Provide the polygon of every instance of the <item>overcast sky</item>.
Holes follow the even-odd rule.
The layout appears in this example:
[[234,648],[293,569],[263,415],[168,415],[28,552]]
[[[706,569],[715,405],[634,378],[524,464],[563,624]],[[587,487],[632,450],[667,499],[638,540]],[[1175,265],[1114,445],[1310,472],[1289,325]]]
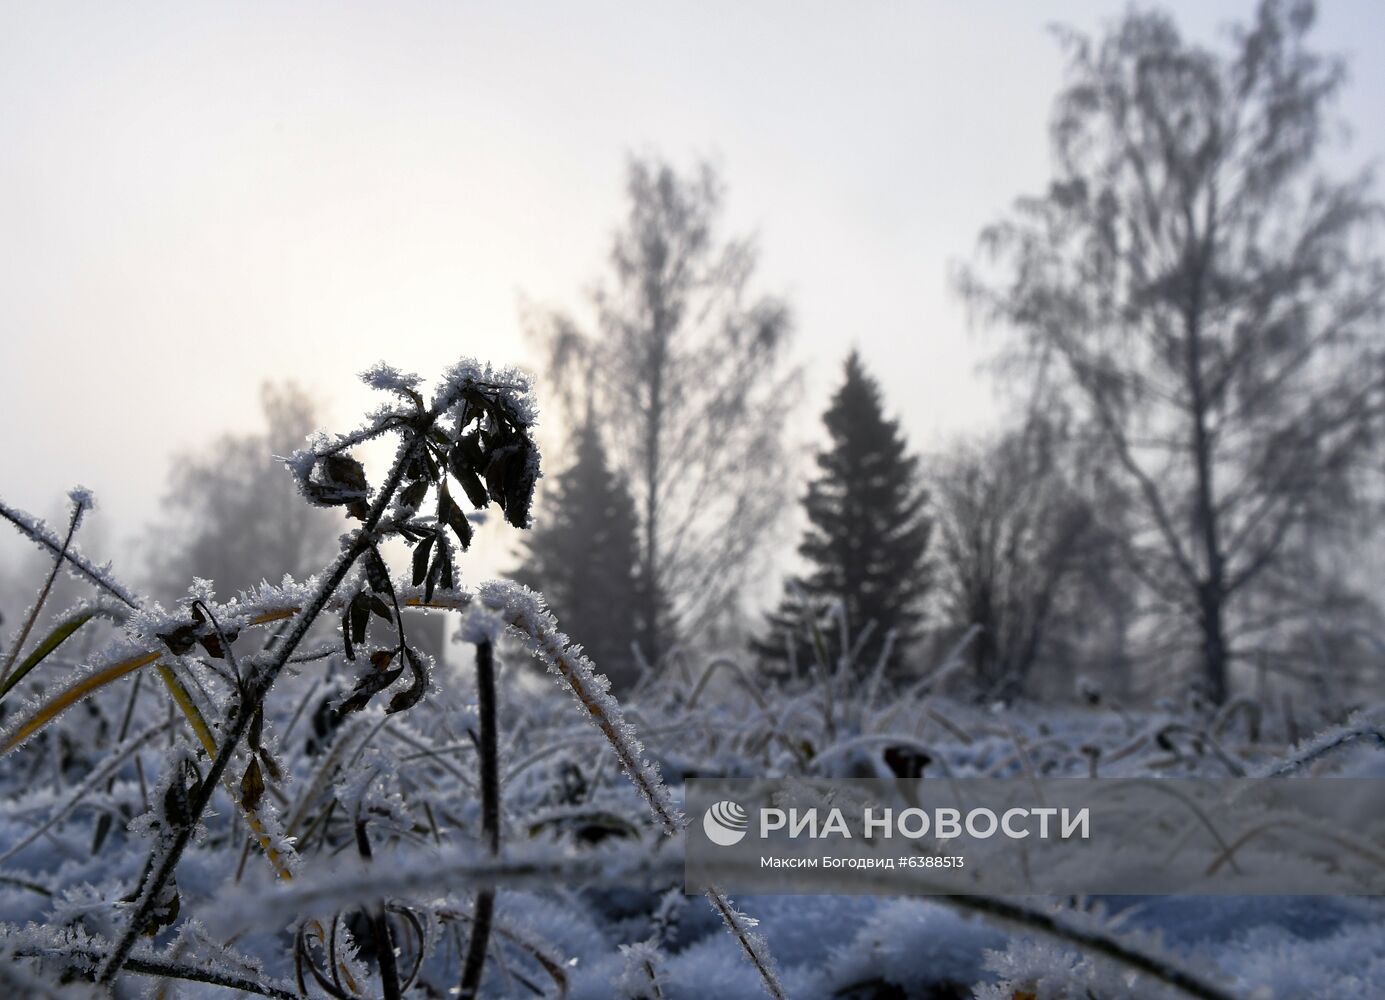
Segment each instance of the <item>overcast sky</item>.
[[[971,251],[978,229],[1047,177],[1046,119],[1062,66],[1045,26],[1057,20],[1093,31],[1123,10],[1121,0],[897,3],[231,4],[4,3],[0,20],[0,497],[48,513],[76,481],[97,490],[108,532],[123,538],[139,529],[163,488],[169,454],[258,421],[257,384],[267,377],[294,377],[324,399],[333,427],[353,426],[367,401],[353,374],[379,359],[431,376],[461,354],[524,364],[519,300],[580,308],[622,213],[622,164],[629,153],[657,152],[684,166],[705,155],[721,167],[729,189],[728,231],[759,234],[762,289],[787,294],[797,315],[797,356],[807,367],[804,436],[824,403],[846,349],[858,345],[920,448],[989,424],[997,401],[974,367],[986,349],[950,290],[949,267]],[[1330,0],[1319,18],[1318,46],[1352,55],[1352,80],[1339,111],[1355,132],[1350,162],[1365,163],[1385,154],[1385,3]],[[1209,39],[1251,3],[1200,0],[1172,5],[1187,34]]]

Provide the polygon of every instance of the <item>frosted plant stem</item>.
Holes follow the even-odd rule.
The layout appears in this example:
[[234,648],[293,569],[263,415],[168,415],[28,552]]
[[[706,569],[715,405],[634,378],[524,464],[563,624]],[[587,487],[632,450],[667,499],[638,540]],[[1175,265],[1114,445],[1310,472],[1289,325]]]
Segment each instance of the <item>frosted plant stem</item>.
[[762,936],[750,930],[745,916],[737,911],[723,891],[716,887],[712,887],[704,894],[740,945],[746,957],[756,969],[766,993],[774,1000],[788,1000],[774,967],[774,963]]
[[[128,735],[140,690],[143,674],[136,673],[126,703],[117,737],[122,743]],[[97,853],[109,832],[112,822],[110,813],[103,813],[94,830],[91,854]],[[144,783],[143,764],[137,755],[135,763],[142,791],[142,803],[144,811],[148,810],[147,796],[143,795]],[[113,790],[115,781],[114,774],[108,781],[106,787],[107,795]]]
[[[394,945],[389,929],[385,902],[382,898],[374,906],[369,915],[375,940],[378,966],[384,1000],[400,1000],[401,994]],[[365,819],[358,819],[355,825],[355,835],[360,856],[369,865],[372,856]]]
[[135,596],[112,577],[107,569],[96,566],[76,552],[64,549],[55,537],[41,521],[16,508],[11,508],[0,500],[0,517],[11,522],[20,532],[36,544],[69,563],[71,569],[100,589],[110,594],[132,609],[138,609],[139,603]]
[[954,907],[971,910],[1005,922],[1014,923],[1056,939],[1089,950],[1133,969],[1141,971],[1198,1000],[1237,1000],[1234,994],[1192,972],[1158,956],[1140,950],[1099,929],[1078,926],[1054,914],[1037,910],[1011,899],[987,896],[939,896],[938,901]]
[[80,503],[74,503],[68,529],[60,550],[31,610],[21,628],[7,656],[3,667],[0,671],[0,684],[8,677],[50,593],[58,573],[65,559],[86,507]]
[[[665,835],[676,836],[685,825],[655,767],[643,757],[643,749],[632,727],[625,720],[618,703],[607,692],[607,682],[594,672],[594,665],[558,631],[551,615],[544,611],[532,593],[511,584],[492,582],[477,592],[482,604],[501,612],[508,626],[522,637],[531,652],[560,677],[608,741],[627,776],[644,799]],[[773,960],[762,937],[753,932],[722,891],[714,887],[705,894],[758,972],[767,994],[776,1000],[785,1000],[787,995],[774,970]]]
[[[476,644],[476,682],[478,697],[480,786],[482,803],[482,829],[491,855],[498,855],[500,840],[500,808],[496,687],[495,683],[493,642],[484,640]],[[471,932],[463,967],[459,994],[462,1000],[473,1000],[478,994],[489,941],[494,911],[495,891],[492,887],[477,891]]]
[[[178,963],[160,958],[139,956],[126,959],[125,970],[136,974],[206,984],[244,993],[284,1000],[298,1000],[297,993],[240,976]],[[18,956],[53,956],[94,961],[99,957],[93,949],[77,947],[67,948],[30,948],[22,946],[10,954]]]
[[[156,844],[150,858],[150,872],[123,933],[98,972],[97,982],[110,983],[123,965],[178,864],[185,849],[253,718],[280,672],[360,556],[373,544],[372,537],[403,477],[404,469],[425,440],[426,428],[418,430],[410,447],[402,448],[380,492],[350,544],[340,554],[275,651],[273,659],[250,674],[243,703],[232,707],[227,731],[209,771],[200,784],[187,822],[177,830],[167,850]],[[438,415],[434,413],[428,427]]]

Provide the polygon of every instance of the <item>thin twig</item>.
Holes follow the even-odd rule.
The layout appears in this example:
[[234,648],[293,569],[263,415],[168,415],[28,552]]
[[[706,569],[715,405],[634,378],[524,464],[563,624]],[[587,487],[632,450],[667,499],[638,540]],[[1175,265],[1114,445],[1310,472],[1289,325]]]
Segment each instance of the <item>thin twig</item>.
[[[375,903],[374,910],[368,913],[372,926],[377,956],[377,962],[385,1000],[400,1000],[401,994],[397,964],[384,901]],[[355,835],[359,854],[367,864],[373,859],[365,819],[357,819],[355,826]]]
[[402,448],[380,492],[348,547],[341,553],[276,650],[272,660],[252,673],[246,684],[244,701],[232,707],[226,735],[204,780],[200,784],[187,821],[181,825],[169,847],[151,854],[153,865],[124,932],[98,972],[98,982],[109,983],[119,971],[148,920],[163,889],[167,885],[198,823],[250,724],[280,672],[360,556],[373,544],[372,537],[403,477],[404,470],[424,442],[426,430],[418,432],[411,447]]
[[1198,1000],[1236,1000],[1234,994],[1188,970],[1131,946],[1099,929],[1079,927],[1055,914],[1034,909],[1015,901],[1000,897],[970,895],[940,897],[938,901],[950,906],[974,911],[1006,922],[1015,923],[1057,939],[1095,952],[1126,966],[1146,973]]
[[[482,829],[490,854],[498,856],[500,841],[500,809],[496,688],[495,684],[493,643],[487,639],[476,644],[476,679],[480,732],[478,741],[482,814]],[[474,1000],[478,993],[488,947],[494,909],[495,891],[492,887],[477,891],[471,931],[461,977],[460,996],[463,1000]]]
[[111,577],[105,569],[97,567],[77,552],[64,549],[39,521],[16,508],[11,508],[0,500],[0,517],[9,521],[34,542],[69,563],[73,570],[132,609],[139,609],[139,601],[127,590]]
[[46,579],[7,656],[3,667],[0,671],[0,682],[4,681],[10,673],[48,597],[87,507],[86,502],[74,500],[73,507],[67,532]]
[[[126,970],[137,974],[202,983],[281,1000],[297,1000],[297,995],[291,991],[250,979],[189,965],[183,965],[153,957],[128,956],[123,966]],[[75,959],[87,963],[93,963],[100,958],[100,950],[94,947],[54,947],[20,946],[10,954],[21,957],[46,957]]]

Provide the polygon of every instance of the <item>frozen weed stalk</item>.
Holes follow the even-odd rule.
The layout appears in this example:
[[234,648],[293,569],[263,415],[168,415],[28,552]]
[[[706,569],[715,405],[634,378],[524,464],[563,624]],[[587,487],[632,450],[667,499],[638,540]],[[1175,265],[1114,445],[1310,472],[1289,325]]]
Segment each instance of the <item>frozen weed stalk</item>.
[[[67,739],[61,718],[83,708],[102,718],[118,682],[132,677],[110,757],[56,804],[37,832],[5,852],[12,858],[84,804],[123,820],[109,799],[120,766],[132,759],[140,769],[142,812],[129,823],[130,833],[149,839],[148,855],[124,890],[110,882],[64,898],[47,927],[6,933],[15,955],[39,958],[62,975],[111,984],[123,973],[205,983],[267,996],[307,995],[310,987],[335,997],[400,996],[417,983],[422,969],[456,941],[461,995],[479,995],[489,955],[523,955],[565,992],[567,976],[552,949],[496,914],[496,885],[476,885],[472,907],[454,901],[445,885],[408,899],[377,891],[360,898],[316,900],[314,912],[290,915],[292,982],[267,970],[260,958],[234,951],[239,932],[224,940],[184,906],[177,876],[190,844],[222,854],[253,843],[282,886],[346,849],[370,870],[400,863],[399,845],[442,842],[460,832],[500,870],[505,866],[495,642],[508,632],[554,673],[607,743],[664,837],[679,833],[683,818],[596,666],[561,631],[539,595],[522,587],[494,582],[472,591],[461,588],[456,556],[473,541],[464,502],[477,511],[494,504],[510,526],[527,528],[540,459],[532,433],[537,413],[525,375],[464,360],[448,370],[428,401],[416,377],[379,364],[362,377],[390,399],[353,433],[320,437],[285,461],[307,504],[342,510],[351,524],[334,561],[305,583],[286,579],[219,601],[208,581],[195,581],[185,602],[171,610],[141,598],[79,553],[73,541],[91,498],[74,491],[72,518],[63,538],[24,513],[0,504],[0,514],[53,557],[53,571],[4,660],[0,744],[7,755],[28,744],[45,751]],[[405,608],[461,612],[464,639],[476,646],[476,706],[460,714],[477,762],[475,770],[453,762],[458,707],[434,679],[435,665],[409,634]],[[97,600],[72,611],[22,659],[23,649],[60,567],[97,588]],[[764,943],[721,893],[709,898],[774,997],[783,996]],[[73,635],[98,618],[116,622],[120,636],[75,662],[63,658]],[[384,478],[373,485],[353,449],[388,435],[398,443]],[[393,575],[383,547],[392,540],[412,549],[407,575]],[[291,751],[290,736],[300,723],[313,728],[307,761]],[[235,807],[229,823],[209,809],[219,786]],[[118,824],[106,823],[91,852],[124,837]],[[164,740],[157,777],[146,786],[143,767]],[[277,914],[271,894],[259,897],[263,913]],[[525,981],[504,963],[497,974]],[[400,767],[422,756],[427,767]],[[140,684],[151,669],[158,686]]]

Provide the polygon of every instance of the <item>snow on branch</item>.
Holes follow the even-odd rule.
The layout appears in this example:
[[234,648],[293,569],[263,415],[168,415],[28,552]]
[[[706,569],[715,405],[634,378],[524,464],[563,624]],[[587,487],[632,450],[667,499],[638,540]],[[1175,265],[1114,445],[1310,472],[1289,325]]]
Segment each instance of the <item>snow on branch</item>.
[[[23,534],[46,552],[55,557],[61,556],[72,573],[112,595],[131,608],[139,608],[140,600],[113,576],[110,564],[98,566],[82,555],[76,547],[70,544],[64,549],[62,539],[41,519],[33,516],[0,500],[0,516],[9,521]],[[74,490],[73,502],[88,508],[92,505],[89,492]]]
[[557,628],[556,620],[546,609],[539,594],[516,583],[492,581],[480,586],[476,596],[482,605],[502,614],[512,631],[545,666],[563,680],[592,723],[606,736],[623,770],[644,799],[664,833],[673,835],[682,829],[683,819],[660,775],[657,765],[645,757],[644,748],[633,727],[625,719],[618,702],[609,692],[609,680],[598,672],[579,646],[570,644],[569,638]]

